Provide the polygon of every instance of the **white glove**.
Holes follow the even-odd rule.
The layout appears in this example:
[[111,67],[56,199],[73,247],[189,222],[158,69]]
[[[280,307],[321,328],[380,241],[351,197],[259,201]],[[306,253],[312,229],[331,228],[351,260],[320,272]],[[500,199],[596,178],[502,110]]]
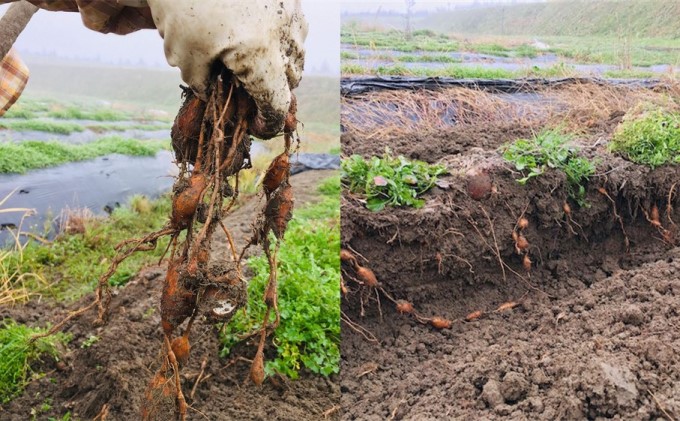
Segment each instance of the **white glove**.
[[169,65],[180,67],[182,78],[196,93],[199,97],[205,100],[211,67],[215,60],[220,60],[235,76],[254,99],[258,109],[257,115],[251,123],[251,129],[256,136],[268,139],[281,131],[291,100],[291,90],[298,86],[304,65],[304,43],[308,28],[301,10],[300,0],[148,0],[155,24],[164,40],[165,53]]

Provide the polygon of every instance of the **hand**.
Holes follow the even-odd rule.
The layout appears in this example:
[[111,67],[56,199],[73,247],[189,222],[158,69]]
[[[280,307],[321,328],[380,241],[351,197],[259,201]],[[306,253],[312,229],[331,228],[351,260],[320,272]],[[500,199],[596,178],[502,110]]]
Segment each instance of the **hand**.
[[205,100],[212,66],[216,59],[221,61],[243,85],[257,105],[257,114],[250,123],[251,132],[256,136],[265,139],[273,137],[281,131],[291,103],[291,90],[298,86],[304,64],[304,41],[307,34],[307,24],[301,11],[300,0],[147,0],[156,26],[164,40],[165,52],[169,65],[180,67],[182,78],[196,93],[199,97]]

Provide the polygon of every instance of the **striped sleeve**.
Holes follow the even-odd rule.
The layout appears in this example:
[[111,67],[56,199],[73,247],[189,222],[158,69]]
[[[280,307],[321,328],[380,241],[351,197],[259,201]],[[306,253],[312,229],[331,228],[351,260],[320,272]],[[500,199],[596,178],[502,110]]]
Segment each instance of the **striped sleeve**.
[[7,110],[14,104],[21,94],[28,81],[29,75],[29,70],[19,57],[14,49],[10,49],[8,53],[0,63],[0,116],[4,115]]
[[[80,12],[84,25],[90,29],[104,33],[113,33],[123,35],[142,29],[154,29],[155,25],[149,7],[135,7],[122,5],[116,0],[27,0],[31,3],[43,9],[53,11]],[[9,3],[17,0],[0,0],[0,4]]]

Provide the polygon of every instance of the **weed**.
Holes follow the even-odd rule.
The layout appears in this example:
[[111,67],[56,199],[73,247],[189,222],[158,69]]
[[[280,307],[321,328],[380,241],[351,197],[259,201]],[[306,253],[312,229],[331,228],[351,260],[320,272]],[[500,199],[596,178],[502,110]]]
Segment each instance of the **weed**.
[[66,335],[60,333],[31,342],[30,338],[36,334],[43,333],[43,330],[19,324],[9,318],[1,322],[0,331],[0,403],[6,403],[22,392],[32,371],[31,365],[45,356],[58,359],[59,355],[58,346],[65,344],[71,339]]
[[503,155],[504,159],[514,164],[516,169],[522,173],[523,177],[517,180],[521,184],[525,184],[532,178],[542,175],[551,168],[563,171],[567,178],[567,192],[570,198],[577,202],[579,206],[589,206],[585,200],[586,192],[586,183],[595,171],[595,165],[584,157],[578,157],[576,149],[566,144],[572,139],[556,130],[546,130],[530,139],[519,139],[514,142],[503,147]]
[[129,200],[130,208],[135,212],[142,215],[146,215],[152,212],[152,204],[150,200],[146,196],[142,195],[133,195]]
[[386,205],[397,206],[410,206],[419,208],[423,206],[425,200],[417,198],[434,186],[438,176],[447,173],[447,169],[441,165],[430,165],[421,161],[411,161],[402,156],[392,157],[388,149],[382,157],[372,157],[369,161],[358,155],[354,155],[342,161],[343,178],[351,192],[366,195],[366,207],[373,211],[381,211]]
[[[279,283],[278,294],[281,323],[274,333],[273,343],[277,351],[277,358],[267,362],[266,371],[268,375],[279,373],[295,379],[303,366],[314,373],[328,375],[339,372],[340,309],[339,280],[340,225],[339,194],[339,177],[331,177],[323,182],[319,189],[325,195],[322,202],[297,210],[285,235],[285,246],[279,252]],[[261,298],[268,281],[268,263],[265,255],[248,259],[247,265],[255,273],[248,286],[248,304],[245,312],[239,312],[228,325],[222,339],[224,346],[221,355],[227,355],[243,334],[258,329],[267,307]]]
[[670,163],[680,164],[680,114],[667,112],[659,108],[642,114],[636,118],[624,120],[619,126],[613,136],[609,145],[611,151],[619,153],[628,159],[639,164],[647,165],[653,168]]
[[81,349],[85,349],[89,348],[100,340],[100,337],[99,337],[95,335],[90,335],[81,345]]

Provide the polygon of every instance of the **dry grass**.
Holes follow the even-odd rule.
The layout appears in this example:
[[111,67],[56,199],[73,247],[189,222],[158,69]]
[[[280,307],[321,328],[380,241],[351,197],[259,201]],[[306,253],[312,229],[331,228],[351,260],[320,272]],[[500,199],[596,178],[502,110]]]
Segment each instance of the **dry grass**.
[[27,280],[32,279],[44,284],[47,282],[39,275],[34,273],[23,273],[21,263],[23,259],[23,251],[27,243],[22,244],[19,238],[24,219],[33,213],[34,209],[22,208],[2,208],[8,199],[15,193],[16,189],[0,200],[0,214],[15,213],[21,214],[21,218],[20,222],[16,228],[7,230],[10,234],[13,240],[12,244],[5,248],[0,248],[0,306],[9,305],[24,301],[29,298],[30,294],[28,289],[25,285]]
[[528,90],[518,95],[495,93],[483,90],[457,87],[438,90],[404,91],[378,91],[355,97],[343,97],[342,102],[342,123],[345,129],[367,139],[381,139],[398,135],[435,130],[449,130],[454,126],[500,124],[511,124],[526,127],[560,127],[573,132],[586,135],[601,135],[614,129],[612,122],[643,104],[660,106],[671,111],[680,110],[680,84],[675,83],[669,84],[667,89],[657,90],[590,83],[574,83],[557,87]]
[[65,207],[57,218],[58,233],[70,235],[77,234],[84,234],[87,232],[88,226],[96,221],[97,217],[89,208],[75,208]]

